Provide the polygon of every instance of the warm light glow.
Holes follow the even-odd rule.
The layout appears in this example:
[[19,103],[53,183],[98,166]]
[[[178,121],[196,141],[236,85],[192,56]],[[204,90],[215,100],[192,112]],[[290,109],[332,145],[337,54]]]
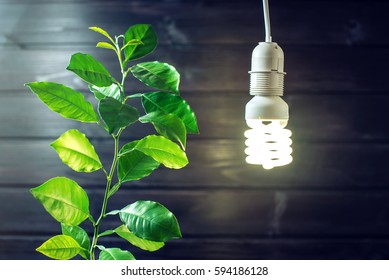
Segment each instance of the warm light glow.
[[246,161],[247,163],[252,164],[262,165],[264,169],[271,169],[274,167],[286,165],[292,162],[292,155],[291,157],[292,150],[291,146],[292,142],[290,138],[292,134],[290,130],[284,128],[286,125],[287,121],[277,120],[247,120],[247,125],[251,128],[245,132],[245,136],[247,139],[245,143],[247,147],[244,152],[247,154]]

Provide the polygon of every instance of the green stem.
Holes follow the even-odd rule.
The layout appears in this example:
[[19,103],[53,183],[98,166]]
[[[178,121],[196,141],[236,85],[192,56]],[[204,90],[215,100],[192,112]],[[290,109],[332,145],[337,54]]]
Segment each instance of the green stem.
[[[104,168],[103,170],[106,175],[107,181],[103,202],[101,212],[99,217],[95,223],[93,223],[94,228],[94,232],[90,252],[90,259],[93,260],[95,259],[95,251],[97,246],[97,242],[100,236],[99,233],[100,227],[102,220],[106,217],[106,213],[108,201],[110,194],[112,181],[116,167],[118,162],[119,154],[119,139],[122,132],[124,128],[121,128],[116,135],[112,135],[114,140],[115,145],[114,150],[114,156],[109,174]],[[122,56],[118,40],[121,36],[117,37],[116,36],[116,40],[115,44],[117,51],[118,58],[120,65],[122,76],[122,80],[120,86],[121,93],[122,93],[124,97],[124,83],[128,72],[125,72],[123,63]]]
[[109,192],[111,188],[112,179],[114,175],[114,172],[116,168],[118,160],[119,148],[119,139],[120,135],[118,132],[118,135],[114,136],[115,144],[114,157],[109,174],[107,177],[107,182],[104,196],[103,203],[100,215],[98,219],[94,225],[94,232],[91,249],[90,252],[90,256],[91,260],[95,260],[95,251],[97,243],[99,236],[99,231],[102,220],[105,218],[106,214],[107,205],[109,196]]
[[143,95],[143,93],[139,93],[135,94],[129,95],[124,98],[124,102],[126,102],[128,99],[133,98],[141,98]]
[[126,77],[128,73],[128,72],[124,70],[124,66],[122,56],[122,50],[120,49],[119,40],[117,40],[121,37],[119,36],[120,37],[116,37],[116,41],[115,46],[117,50],[117,54],[119,62],[122,75],[122,80],[120,85],[120,89],[123,96],[125,96],[124,91],[124,85]]

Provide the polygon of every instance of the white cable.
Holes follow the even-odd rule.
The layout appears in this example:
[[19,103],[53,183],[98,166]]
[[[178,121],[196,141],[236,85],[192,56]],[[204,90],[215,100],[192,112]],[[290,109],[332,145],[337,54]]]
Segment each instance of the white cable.
[[263,0],[263,9],[264,15],[265,29],[266,37],[265,42],[272,42],[271,31],[270,24],[270,20],[269,7],[268,0]]

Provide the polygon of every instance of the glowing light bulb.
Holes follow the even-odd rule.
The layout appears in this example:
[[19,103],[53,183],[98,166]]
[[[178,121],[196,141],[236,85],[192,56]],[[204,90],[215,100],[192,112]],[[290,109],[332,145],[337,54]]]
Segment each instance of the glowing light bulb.
[[285,128],[289,119],[289,105],[282,99],[284,88],[284,54],[280,46],[276,43],[270,41],[271,37],[267,36],[268,40],[265,42],[261,42],[253,49],[250,76],[250,95],[255,96],[246,104],[245,115],[247,125],[251,128],[244,133],[247,139],[245,143],[247,147],[245,150],[247,163],[261,165],[265,169],[271,169],[278,166],[286,165],[292,162],[291,131]]
[[246,104],[245,115],[247,125],[251,128],[244,133],[247,139],[245,143],[247,147],[245,150],[247,163],[261,165],[266,169],[272,169],[273,167],[286,165],[292,162],[291,131],[285,128],[289,119],[289,108],[287,103],[282,99],[284,88],[284,55],[283,51],[279,45],[272,41],[268,0],[263,0],[263,6],[265,29],[265,42],[260,42],[254,49],[252,53],[250,77],[250,95],[255,96]]
[[245,143],[247,147],[244,152],[247,154],[246,161],[247,163],[252,164],[262,165],[264,169],[271,169],[274,167],[286,165],[292,162],[292,155],[291,157],[292,150],[291,146],[292,142],[290,138],[292,134],[290,130],[284,128],[287,122],[283,120],[267,120],[267,121],[256,119],[247,119],[247,125],[251,128],[245,132],[246,139]]

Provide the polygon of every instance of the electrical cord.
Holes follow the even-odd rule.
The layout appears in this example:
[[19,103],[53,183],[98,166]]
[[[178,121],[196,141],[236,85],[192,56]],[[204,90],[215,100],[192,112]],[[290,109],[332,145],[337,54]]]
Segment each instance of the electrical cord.
[[263,9],[264,15],[265,31],[266,35],[265,40],[265,42],[272,42],[271,31],[270,24],[270,20],[269,7],[268,0],[263,0]]

